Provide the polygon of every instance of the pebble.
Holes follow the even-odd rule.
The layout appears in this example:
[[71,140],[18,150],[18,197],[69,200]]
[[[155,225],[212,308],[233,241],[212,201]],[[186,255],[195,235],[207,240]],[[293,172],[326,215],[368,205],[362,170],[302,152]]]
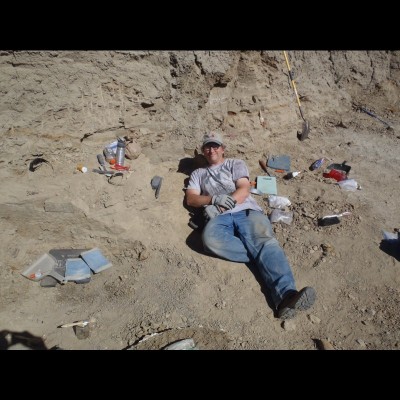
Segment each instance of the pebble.
[[356,341],[360,346],[364,348],[366,347],[366,343],[361,339],[356,339]]
[[313,324],[318,324],[322,321],[319,318],[311,314],[310,315],[309,313],[308,318]]
[[296,328],[295,322],[291,320],[286,320],[282,322],[281,327],[286,331],[294,331]]
[[149,256],[150,255],[148,251],[146,250],[143,251],[139,254],[138,259],[140,261],[146,260]]
[[226,307],[226,302],[224,301],[220,302],[219,302],[215,304],[215,307],[219,309],[222,309]]
[[109,199],[103,202],[103,204],[104,208],[108,208],[113,206],[118,203],[117,202],[115,199]]
[[334,346],[330,343],[329,338],[328,340],[322,339],[315,339],[316,344],[318,349],[321,350],[335,350]]

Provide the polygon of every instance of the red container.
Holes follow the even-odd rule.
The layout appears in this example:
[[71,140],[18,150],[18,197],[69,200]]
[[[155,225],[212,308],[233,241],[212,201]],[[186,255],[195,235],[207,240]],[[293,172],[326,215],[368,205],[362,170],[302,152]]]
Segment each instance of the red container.
[[328,178],[332,178],[339,182],[340,181],[347,179],[347,174],[343,171],[338,170],[334,169],[330,169],[332,170],[326,171],[323,173],[323,177]]

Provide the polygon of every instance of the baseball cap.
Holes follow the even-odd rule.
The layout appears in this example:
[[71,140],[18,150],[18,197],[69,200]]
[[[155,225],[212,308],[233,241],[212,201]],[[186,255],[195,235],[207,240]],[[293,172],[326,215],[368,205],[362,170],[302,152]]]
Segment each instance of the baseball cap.
[[203,146],[209,143],[216,143],[220,145],[223,145],[223,141],[222,136],[219,132],[211,131],[210,131],[203,136],[203,142],[202,146]]

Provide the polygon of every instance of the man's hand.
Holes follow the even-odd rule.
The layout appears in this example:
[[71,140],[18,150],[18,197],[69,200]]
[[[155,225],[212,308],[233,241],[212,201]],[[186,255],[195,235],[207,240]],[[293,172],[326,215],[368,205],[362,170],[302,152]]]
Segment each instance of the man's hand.
[[234,208],[236,204],[236,200],[231,196],[229,195],[223,194],[221,195],[216,195],[212,196],[212,200],[211,201],[212,205],[219,207],[223,207],[228,210],[230,210]]
[[205,219],[207,222],[211,219],[220,214],[220,210],[215,206],[213,205],[209,205],[204,208],[204,215]]

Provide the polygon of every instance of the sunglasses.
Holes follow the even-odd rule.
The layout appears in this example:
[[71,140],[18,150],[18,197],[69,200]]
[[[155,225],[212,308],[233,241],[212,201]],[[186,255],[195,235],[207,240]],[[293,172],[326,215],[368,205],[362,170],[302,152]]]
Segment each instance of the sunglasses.
[[214,143],[209,143],[205,145],[204,144],[203,149],[208,150],[210,150],[212,148],[215,150],[219,149],[221,146],[220,144]]

